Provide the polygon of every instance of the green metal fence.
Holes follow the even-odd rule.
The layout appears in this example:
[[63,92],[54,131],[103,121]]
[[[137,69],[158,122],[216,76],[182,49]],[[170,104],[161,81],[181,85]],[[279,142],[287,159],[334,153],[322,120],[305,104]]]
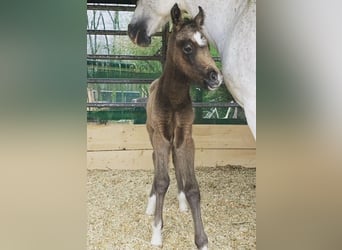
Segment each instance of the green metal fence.
[[[126,28],[135,8],[133,4],[127,5],[122,1],[118,4],[97,4],[88,2],[87,59],[87,93],[88,97],[87,108],[87,121],[100,123],[129,121],[139,125],[146,122],[146,112],[144,107],[148,96],[148,88],[150,83],[161,75],[166,52],[168,29],[158,32],[153,38],[151,48],[139,48],[129,40]],[[199,124],[246,124],[246,120],[242,109],[236,104],[224,85],[216,91],[209,92],[194,85],[191,90],[196,116],[194,123]],[[219,56],[213,45],[211,51],[220,68]]]

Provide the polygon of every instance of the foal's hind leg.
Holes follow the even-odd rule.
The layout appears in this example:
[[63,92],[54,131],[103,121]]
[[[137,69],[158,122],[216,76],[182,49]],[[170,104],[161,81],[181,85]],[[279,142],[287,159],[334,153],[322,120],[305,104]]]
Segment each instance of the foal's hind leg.
[[[175,168],[178,169],[182,180],[184,184],[184,192],[187,200],[191,209],[193,219],[194,223],[195,233],[195,243],[198,248],[203,250],[207,249],[208,243],[208,239],[206,233],[205,234],[201,216],[200,201],[200,192],[198,184],[195,176],[194,165],[194,144],[193,140],[190,135],[182,139],[182,135],[178,135],[181,140],[176,141],[173,149],[174,151],[173,155],[174,159]],[[177,132],[183,134],[183,131],[178,130]]]
[[169,186],[170,179],[168,173],[168,164],[170,148],[170,145],[164,138],[160,137],[156,134],[154,134],[153,139],[153,146],[154,150],[153,154],[154,168],[154,178],[153,182],[147,210],[149,209],[149,206],[153,206],[154,204],[151,205],[151,202],[155,204],[154,219],[152,226],[152,235],[151,244],[157,246],[161,246],[162,244],[163,211],[163,207],[165,195],[167,190]]

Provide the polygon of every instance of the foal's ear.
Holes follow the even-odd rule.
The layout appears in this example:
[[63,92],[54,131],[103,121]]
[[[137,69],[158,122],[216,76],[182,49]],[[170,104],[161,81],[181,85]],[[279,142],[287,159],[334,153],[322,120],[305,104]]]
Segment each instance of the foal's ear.
[[194,19],[198,26],[202,26],[204,24],[204,20],[205,16],[203,9],[202,10],[201,6],[198,6],[199,10],[199,12]]
[[177,3],[172,7],[171,12],[171,16],[173,24],[176,25],[181,21],[181,12],[177,4]]

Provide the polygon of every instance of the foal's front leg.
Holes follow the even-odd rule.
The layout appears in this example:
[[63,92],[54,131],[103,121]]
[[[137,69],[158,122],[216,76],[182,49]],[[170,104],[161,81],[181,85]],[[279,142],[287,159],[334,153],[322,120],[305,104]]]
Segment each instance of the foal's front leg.
[[200,192],[197,180],[196,179],[194,167],[194,143],[192,138],[191,133],[186,133],[181,129],[176,130],[176,140],[173,146],[173,160],[175,167],[176,171],[177,181],[181,181],[181,185],[184,185],[184,192],[187,200],[191,209],[194,224],[195,232],[195,243],[198,249],[204,250],[208,248],[208,239],[206,233],[205,233],[201,216],[200,199]]
[[[157,246],[161,246],[162,244],[163,211],[163,207],[165,195],[167,190],[169,186],[170,179],[168,173],[168,164],[170,149],[170,143],[160,136],[156,135],[153,138],[153,146],[154,150],[153,154],[154,170],[154,178],[152,186],[151,193],[149,198],[149,202],[146,213],[149,213],[154,210],[154,220],[152,224],[152,235],[151,244]],[[155,207],[155,209],[152,208]]]
[[[185,164],[186,163],[183,163],[179,162],[180,159],[179,155],[177,159],[177,157],[175,148],[173,146],[172,154],[173,164],[175,168],[175,172],[178,190],[178,194],[177,196],[179,203],[179,210],[180,212],[184,212],[188,211],[188,207],[186,198],[184,190],[184,181],[182,176],[181,169],[179,169],[179,166],[181,166]],[[185,157],[181,157],[184,159],[185,159]]]

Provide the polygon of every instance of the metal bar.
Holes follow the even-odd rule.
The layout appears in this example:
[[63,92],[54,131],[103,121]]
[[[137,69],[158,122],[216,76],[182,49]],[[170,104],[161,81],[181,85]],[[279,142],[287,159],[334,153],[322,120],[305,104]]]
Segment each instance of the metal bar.
[[[87,55],[87,59],[98,60],[154,60],[161,61],[163,60],[163,56],[162,55],[144,56],[126,55],[113,55],[97,54],[93,55],[89,54]],[[220,61],[220,57],[214,57],[212,58],[216,61]]]
[[88,78],[87,81],[87,83],[92,84],[144,84],[148,84],[152,83],[155,79],[138,79],[120,78]]
[[[146,102],[137,102],[135,103],[87,103],[87,107],[94,107],[101,108],[116,107],[114,108],[121,107],[144,107],[146,106]],[[215,102],[203,103],[193,102],[193,107],[197,108],[214,107],[240,107],[237,103],[233,102],[234,103]]]
[[127,35],[127,31],[117,30],[97,30],[89,29],[88,31],[87,29],[87,34],[90,35],[120,35],[124,36],[122,35]]
[[145,107],[147,103],[143,102],[132,103],[134,102],[130,103],[87,103],[87,107],[91,107],[104,108],[113,107],[117,108],[122,107],[122,108],[139,107]]
[[219,102],[212,102],[206,103],[198,102],[194,102],[193,105],[193,107],[199,107],[197,108],[208,107],[240,107],[239,104],[235,103],[236,102],[231,103]]
[[87,59],[100,60],[155,60],[160,61],[162,60],[162,56],[160,55],[148,56],[144,56],[126,55],[92,55],[88,54],[87,57]]
[[169,32],[168,33],[169,28],[169,24],[167,23],[164,28],[163,32],[162,33],[162,45],[161,49],[162,59],[163,68],[164,66],[166,61],[167,47],[168,38]]
[[[90,35],[110,35],[127,36],[127,31],[125,30],[99,30],[89,29],[88,31],[87,29],[87,34]],[[153,35],[154,36],[161,36],[162,34],[162,32],[158,32]]]
[[129,4],[136,5],[137,0],[87,0],[88,5],[89,3],[100,4]]
[[133,12],[135,10],[135,6],[128,6],[110,5],[96,5],[88,4],[87,6],[87,10],[91,10],[108,11],[128,11]]

